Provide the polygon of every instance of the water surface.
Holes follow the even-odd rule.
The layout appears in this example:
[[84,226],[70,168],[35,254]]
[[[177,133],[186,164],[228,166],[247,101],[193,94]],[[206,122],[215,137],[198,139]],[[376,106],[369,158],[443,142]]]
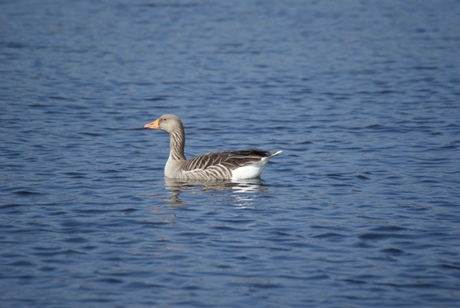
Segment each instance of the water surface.
[[[64,1],[3,1],[0,5],[0,185],[0,293],[4,307],[122,307],[309,307],[413,307],[457,307],[460,301],[460,192],[460,90],[460,34],[460,4],[456,1],[389,1],[372,3],[357,1]],[[163,167],[168,155],[168,134],[141,128],[164,113],[175,113],[183,119],[187,134],[186,154],[191,157],[208,151],[254,147],[284,152],[273,159],[259,180],[230,183],[178,183],[163,179]]]

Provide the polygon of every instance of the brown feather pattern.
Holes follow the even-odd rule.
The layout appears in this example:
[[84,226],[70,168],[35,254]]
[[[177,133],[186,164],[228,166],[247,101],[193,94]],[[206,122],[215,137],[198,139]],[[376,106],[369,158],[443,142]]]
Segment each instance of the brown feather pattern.
[[244,166],[248,164],[255,163],[259,161],[264,157],[268,157],[272,154],[270,152],[255,148],[251,149],[236,151],[229,151],[213,152],[204,154],[193,158],[189,160],[182,166],[183,170],[187,171],[191,171],[195,169],[200,169],[205,170],[211,166],[222,165],[231,170]]

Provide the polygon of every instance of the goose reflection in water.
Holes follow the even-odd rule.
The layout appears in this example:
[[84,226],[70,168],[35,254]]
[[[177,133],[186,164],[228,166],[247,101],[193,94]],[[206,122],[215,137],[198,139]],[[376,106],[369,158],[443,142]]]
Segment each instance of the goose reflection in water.
[[183,201],[179,196],[184,191],[191,191],[196,193],[218,191],[229,192],[230,201],[238,206],[245,207],[251,206],[253,200],[257,193],[264,191],[268,188],[260,178],[241,180],[231,180],[209,181],[177,181],[173,179],[165,177],[165,187],[171,191],[171,194],[169,201],[171,206],[185,206],[189,204]]

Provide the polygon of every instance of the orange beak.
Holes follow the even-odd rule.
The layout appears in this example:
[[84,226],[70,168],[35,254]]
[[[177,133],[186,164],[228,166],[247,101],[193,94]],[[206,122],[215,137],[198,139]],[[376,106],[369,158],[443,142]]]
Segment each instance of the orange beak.
[[144,128],[147,129],[158,129],[156,130],[160,129],[159,123],[159,119],[156,120],[150,123],[144,125]]

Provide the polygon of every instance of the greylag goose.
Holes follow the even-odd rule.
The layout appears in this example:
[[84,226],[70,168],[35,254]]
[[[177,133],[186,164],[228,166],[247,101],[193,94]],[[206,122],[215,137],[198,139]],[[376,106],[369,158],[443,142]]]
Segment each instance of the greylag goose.
[[185,138],[185,134],[182,122],[176,115],[166,114],[154,121],[145,125],[144,128],[149,129],[162,130],[170,134],[170,153],[164,169],[164,174],[167,178],[171,178],[180,181],[199,180],[197,181],[224,180],[237,180],[255,178],[259,177],[269,160],[273,157],[280,154],[283,151],[270,152],[255,148],[237,151],[226,151],[207,153],[187,160],[184,154]]

